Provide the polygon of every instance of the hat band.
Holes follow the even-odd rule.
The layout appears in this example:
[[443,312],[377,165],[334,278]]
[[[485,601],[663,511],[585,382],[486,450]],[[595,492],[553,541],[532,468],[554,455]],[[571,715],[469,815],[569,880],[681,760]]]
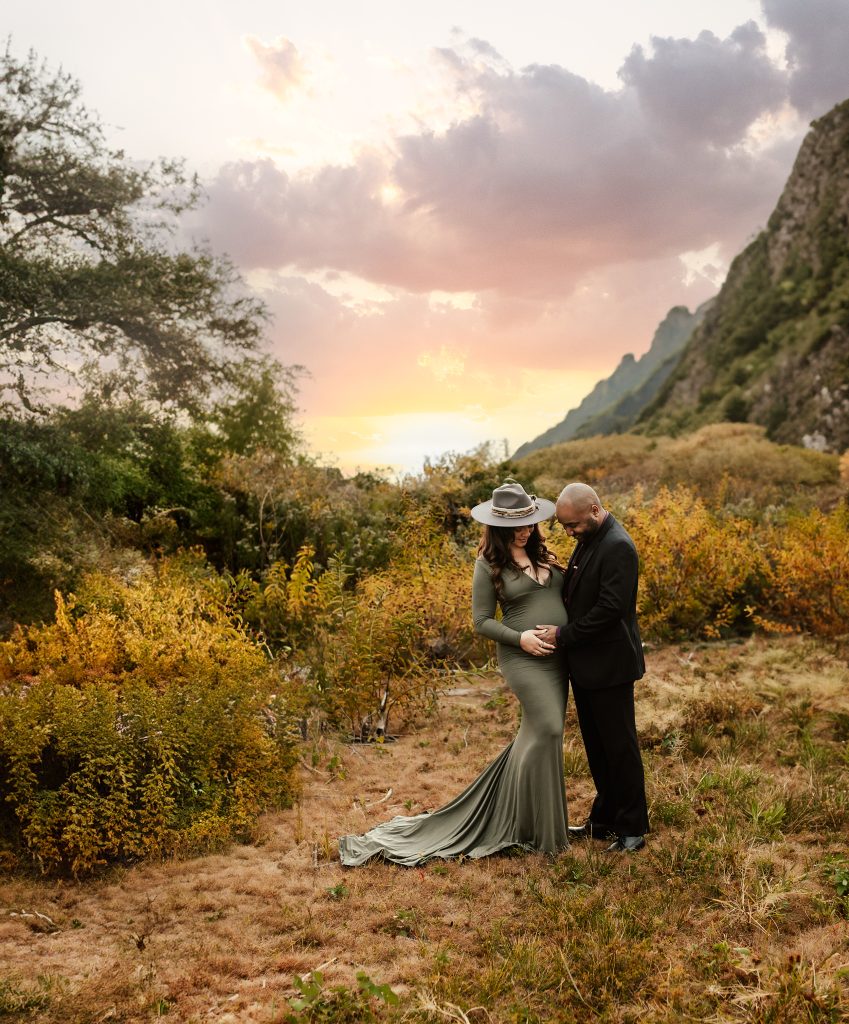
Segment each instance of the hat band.
[[533,502],[531,505],[520,509],[502,509],[498,508],[493,504],[491,507],[492,514],[504,518],[519,518],[533,513],[538,507],[535,500],[536,496],[531,494]]

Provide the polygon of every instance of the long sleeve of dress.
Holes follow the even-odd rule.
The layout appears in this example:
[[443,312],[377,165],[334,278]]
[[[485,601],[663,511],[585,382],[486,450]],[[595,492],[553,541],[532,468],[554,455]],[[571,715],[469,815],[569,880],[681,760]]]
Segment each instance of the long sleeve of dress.
[[478,558],[475,564],[472,592],[472,609],[474,625],[476,632],[494,641],[518,647],[520,643],[521,632],[507,626],[495,618],[497,600],[489,565],[484,559]]

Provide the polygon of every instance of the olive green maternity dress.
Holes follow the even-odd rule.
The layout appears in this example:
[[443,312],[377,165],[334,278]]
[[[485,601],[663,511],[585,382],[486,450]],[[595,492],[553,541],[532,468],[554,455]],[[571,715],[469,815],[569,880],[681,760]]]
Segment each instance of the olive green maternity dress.
[[525,653],[519,646],[520,632],[544,623],[566,624],[566,614],[563,600],[564,572],[553,566],[547,581],[540,583],[528,575],[508,568],[503,574],[502,621],[495,620],[496,596],[487,561],[477,558],[473,583],[473,614],[476,631],[497,642],[498,663],[505,680],[522,704],[521,726],[513,742],[459,795],[435,812],[395,817],[360,836],[346,835],[339,840],[342,865],[357,866],[376,855],[408,867],[436,857],[483,857],[512,846],[551,853],[568,847],[562,744],[567,694],[567,676],[561,653],[538,657]]

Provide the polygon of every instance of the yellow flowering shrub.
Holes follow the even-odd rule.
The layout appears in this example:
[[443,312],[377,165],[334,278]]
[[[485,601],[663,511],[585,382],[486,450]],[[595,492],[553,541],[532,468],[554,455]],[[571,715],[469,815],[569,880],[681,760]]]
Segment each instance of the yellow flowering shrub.
[[770,547],[770,571],[764,604],[772,620],[762,623],[768,628],[778,620],[778,626],[790,627],[828,637],[834,637],[849,634],[849,506],[844,501],[828,514],[816,509],[805,515],[793,515],[784,526],[772,532]]
[[767,566],[752,523],[743,519],[723,516],[709,508],[704,501],[687,488],[680,486],[673,490],[663,488],[648,502],[637,501],[623,516],[642,558],[638,610],[642,630],[647,637],[664,640],[691,638],[714,638],[745,620],[746,610],[759,588]]
[[436,668],[484,660],[485,645],[473,630],[471,611],[471,581],[473,560],[470,554],[457,546],[447,537],[419,532],[409,526],[401,553],[386,570],[364,578],[352,599],[341,605],[341,620],[331,642],[326,645],[322,702],[332,719],[349,723],[356,735],[384,735],[390,711],[421,707],[432,698],[440,682]]
[[358,736],[383,736],[390,711],[410,710],[428,701],[439,684],[439,668],[481,660],[485,650],[472,627],[471,602],[472,554],[441,530],[440,513],[430,505],[407,501],[403,522],[393,537],[394,554],[386,568],[362,577],[355,585],[344,565],[334,559],[324,572],[315,564],[312,547],[302,548],[292,566],[276,562],[246,604],[245,615],[283,655],[299,685],[301,705],[313,704],[335,724],[347,726]]
[[290,802],[295,788],[296,732],[278,672],[265,651],[228,608],[228,583],[208,571],[200,558],[190,555],[162,562],[132,585],[104,575],[89,575],[77,596],[58,596],[55,623],[19,630],[0,646],[0,817],[5,831],[42,869],[82,875],[110,861],[197,851],[249,832],[256,815],[265,807]]

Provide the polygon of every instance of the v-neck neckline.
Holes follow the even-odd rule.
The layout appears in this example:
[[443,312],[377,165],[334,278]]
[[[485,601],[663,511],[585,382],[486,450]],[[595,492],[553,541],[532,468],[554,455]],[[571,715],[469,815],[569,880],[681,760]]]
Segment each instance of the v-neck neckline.
[[550,567],[548,570],[548,575],[544,583],[542,582],[524,570],[524,568],[520,568],[520,574],[538,586],[543,587],[548,587],[552,577],[552,571]]

